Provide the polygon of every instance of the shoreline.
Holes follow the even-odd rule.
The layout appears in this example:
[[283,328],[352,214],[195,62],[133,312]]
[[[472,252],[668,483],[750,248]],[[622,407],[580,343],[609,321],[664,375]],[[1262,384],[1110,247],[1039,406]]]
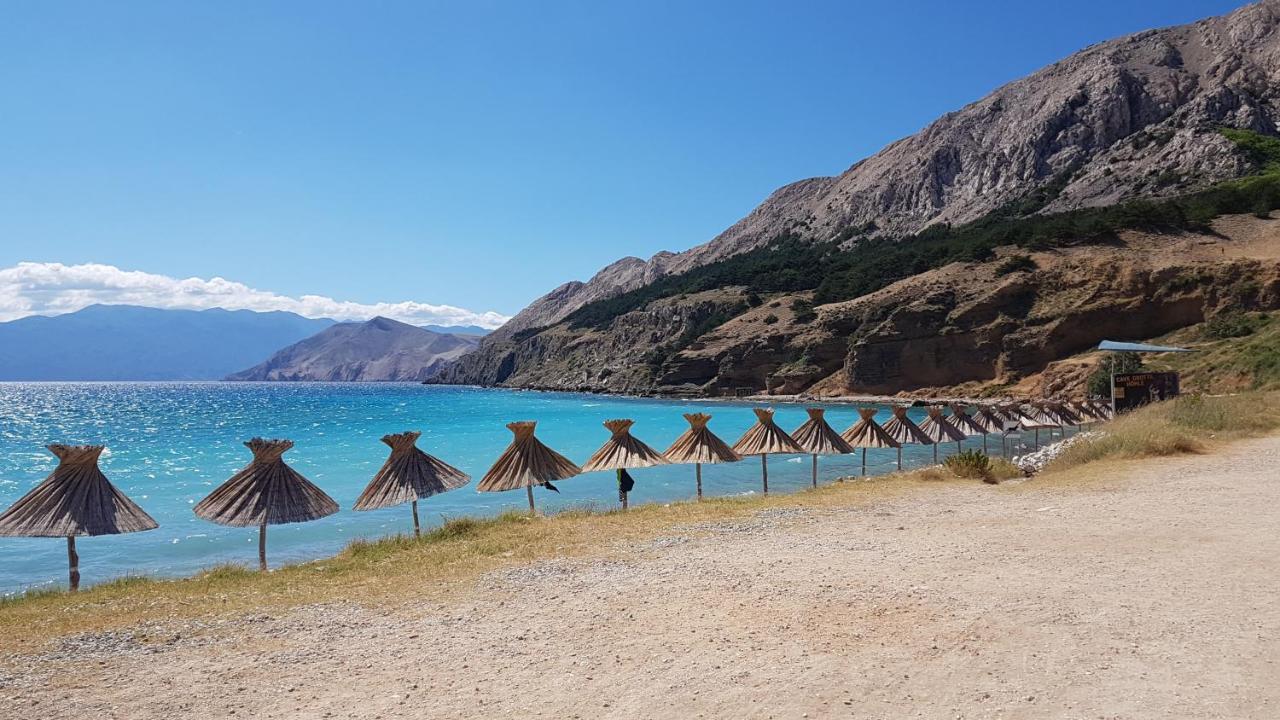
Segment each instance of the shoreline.
[[[752,708],[748,715],[820,717],[856,709],[892,717],[911,707],[932,716],[987,716],[1003,706],[1010,717],[1167,714],[1208,718],[1228,707],[1239,717],[1257,717],[1276,693],[1265,664],[1280,656],[1274,637],[1256,630],[1279,618],[1255,607],[1269,576],[1262,572],[1280,541],[1258,531],[1277,520],[1276,487],[1256,457],[1280,457],[1280,436],[1217,445],[1209,454],[1114,462],[999,486],[905,475],[886,481],[834,484],[796,495],[634,509],[630,514],[567,515],[489,525],[425,544],[380,542],[349,557],[263,576],[222,574],[174,594],[144,583],[0,608],[0,623],[25,628],[6,639],[0,714],[39,710],[42,717],[174,717],[199,706],[212,715],[505,716],[687,717],[728,706]],[[1151,667],[1201,683],[1195,693],[1149,692]],[[368,573],[347,578],[339,565],[369,564]],[[461,554],[463,546],[492,544],[490,555]],[[75,629],[60,624],[75,615],[92,621]]]

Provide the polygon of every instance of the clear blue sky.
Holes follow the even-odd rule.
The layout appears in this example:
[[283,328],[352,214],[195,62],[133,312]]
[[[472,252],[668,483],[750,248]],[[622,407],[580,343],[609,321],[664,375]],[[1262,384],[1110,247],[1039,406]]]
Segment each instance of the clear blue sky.
[[1239,7],[1240,0],[1079,0],[1075,2],[541,2],[122,2],[8,2],[0,16],[0,268],[22,261],[108,264],[180,277],[217,275],[291,295],[314,293],[360,302],[415,300],[511,313],[563,280],[586,277],[619,256],[679,250],[710,239],[786,181],[838,172],[887,143],[1019,76],[1094,42],[1141,29],[1190,21]]

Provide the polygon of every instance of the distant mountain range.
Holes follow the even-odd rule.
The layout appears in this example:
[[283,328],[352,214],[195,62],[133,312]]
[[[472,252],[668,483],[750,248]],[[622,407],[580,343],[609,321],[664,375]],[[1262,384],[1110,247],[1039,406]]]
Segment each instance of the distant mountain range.
[[213,309],[200,311],[161,309],[122,305],[94,305],[72,313],[49,317],[31,316],[0,324],[0,380],[58,381],[91,380],[215,380],[258,361],[282,347],[312,335],[334,324],[334,320],[305,318],[292,313]]
[[477,335],[440,333],[382,317],[377,317],[366,322],[337,324],[277,352],[262,364],[228,375],[227,380],[286,381],[421,381],[429,378],[477,345],[480,339]]
[[[309,319],[293,313],[214,309],[200,311],[151,308],[125,305],[95,305],[59,316],[32,316],[0,323],[0,381],[219,380],[250,367],[328,329],[343,328],[337,335],[354,343],[373,342],[371,347],[345,349],[346,356],[357,358],[369,368],[342,379],[393,379],[384,375],[414,379],[426,368],[435,367],[474,345],[487,330],[473,326],[419,328],[380,318],[372,322],[375,326],[393,323],[405,338],[389,344],[380,333],[349,333],[350,328],[368,323],[337,323],[330,319]],[[331,357],[335,354],[332,335],[323,336]],[[424,352],[419,359],[408,357],[414,347]],[[378,347],[396,356],[377,358]]]

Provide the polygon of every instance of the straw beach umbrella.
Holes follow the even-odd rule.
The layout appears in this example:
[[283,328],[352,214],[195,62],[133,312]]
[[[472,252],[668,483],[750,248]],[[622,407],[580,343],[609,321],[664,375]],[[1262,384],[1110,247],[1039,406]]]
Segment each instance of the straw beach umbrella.
[[526,488],[530,513],[536,514],[533,492],[533,486],[541,486],[556,490],[551,482],[577,476],[583,471],[566,458],[540,442],[534,435],[536,421],[512,422],[506,426],[514,433],[514,439],[482,479],[477,488],[477,492],[498,492]]
[[743,456],[760,455],[762,462],[762,475],[763,493],[768,493],[767,455],[772,454],[805,454],[805,450],[773,421],[774,410],[759,408],[753,409],[758,421],[733,445],[733,451]]
[[411,502],[413,526],[415,538],[420,535],[418,500],[464,486],[471,480],[468,475],[419,449],[416,444],[421,432],[412,431],[382,436],[381,441],[392,449],[389,457],[354,503],[354,509],[358,511],[373,510]]
[[49,476],[0,515],[0,536],[19,537],[65,537],[67,543],[70,590],[77,591],[80,582],[79,561],[75,541],[76,536],[93,536],[129,533],[158,528],[157,522],[109,482],[98,466],[98,458],[105,447],[96,445],[79,446],[53,444],[46,446],[60,461]]
[[976,421],[968,412],[965,406],[954,402],[950,407],[952,413],[949,419],[952,424],[967,436],[974,436],[981,435],[983,439],[983,452],[987,454],[987,437],[988,431],[983,424]]
[[630,429],[635,422],[629,419],[615,419],[603,422],[604,427],[612,433],[610,439],[590,457],[582,467],[583,472],[615,470],[617,474],[620,501],[624,510],[628,507],[628,497],[632,483],[626,469],[650,467],[669,464],[667,458],[630,434]]
[[1083,423],[1090,424],[1104,419],[1103,414],[1095,407],[1086,400],[1072,401],[1071,405],[1080,417]]
[[743,459],[722,440],[708,429],[707,425],[712,416],[704,413],[683,414],[690,425],[690,429],[683,434],[665,451],[664,456],[673,463],[695,464],[697,499],[702,500],[701,464],[707,464],[737,462]]
[[901,469],[901,444],[887,433],[873,418],[878,411],[877,408],[864,407],[858,409],[860,420],[844,432],[841,437],[853,447],[862,449],[862,475],[866,476],[867,462],[867,449],[872,448],[894,448],[898,450],[898,469]]
[[312,521],[336,513],[339,509],[336,502],[316,486],[284,462],[282,455],[294,446],[291,440],[254,438],[244,444],[254,454],[251,462],[216,489],[192,509],[197,516],[215,523],[236,527],[259,526],[259,562],[261,571],[267,571],[266,547],[267,525]]
[[817,488],[818,468],[818,455],[849,454],[855,452],[854,448],[835,431],[824,419],[824,408],[807,408],[808,420],[794,431],[791,435],[794,442],[812,455],[812,486]]
[[1017,407],[1020,426],[1024,429],[1034,431],[1035,447],[1039,447],[1039,430],[1044,429],[1049,430],[1051,435],[1052,429],[1060,427],[1060,422],[1042,407],[1034,403],[1030,403]]
[[952,424],[943,414],[943,408],[939,406],[931,406],[927,408],[928,415],[926,419],[919,427],[933,442],[933,448],[934,462],[937,462],[937,448],[940,443],[954,441],[959,449],[966,434]]
[[901,470],[901,445],[918,444],[931,445],[936,443],[919,428],[907,415],[908,408],[903,406],[896,406],[892,408],[893,417],[883,425],[884,432],[899,443],[898,452],[898,469]]

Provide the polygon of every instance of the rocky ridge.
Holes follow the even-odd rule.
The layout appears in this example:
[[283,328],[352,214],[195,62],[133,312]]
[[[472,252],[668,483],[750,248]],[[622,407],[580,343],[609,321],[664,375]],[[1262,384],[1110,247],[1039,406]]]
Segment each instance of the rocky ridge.
[[[751,213],[709,243],[681,253],[619,260],[586,283],[570,282],[536,301],[441,376],[442,382],[625,392],[725,393],[745,390],[894,392],[914,386],[1015,378],[1040,369],[1091,334],[1072,331],[1075,326],[1102,328],[1139,338],[1213,311],[1219,285],[1186,290],[1200,299],[1144,306],[1133,293],[1155,291],[1169,277],[1146,277],[1139,262],[1128,288],[1092,289],[1129,300],[1086,317],[1067,302],[1047,345],[1036,329],[1020,330],[1030,292],[1042,306],[1056,292],[1053,285],[1008,278],[995,282],[995,294],[980,300],[960,291],[923,298],[901,296],[928,286],[928,278],[853,301],[820,307],[811,328],[791,321],[792,305],[806,296],[769,298],[765,307],[748,307],[743,289],[721,288],[712,308],[707,297],[669,298],[617,317],[608,328],[575,328],[562,321],[581,306],[762,246],[780,234],[853,246],[866,238],[897,238],[937,223],[961,224],[1033,198],[1040,213],[1109,205],[1126,199],[1179,195],[1253,171],[1249,159],[1219,132],[1225,125],[1275,135],[1280,106],[1280,1],[1266,0],[1224,16],[1178,27],[1149,31],[1095,45],[995,92],[853,166],[839,177],[804,180],[781,188]],[[971,316],[996,325],[981,333],[962,315],[957,326],[952,313],[968,303],[976,304]],[[875,320],[890,300],[915,309],[896,313],[891,329]],[[1129,256],[1115,256],[1091,270],[1110,274],[1128,265]],[[946,352],[945,372],[913,359]],[[1109,314],[1121,309],[1146,320],[1118,325]],[[659,346],[677,351],[659,363],[650,352]],[[708,327],[708,317],[729,314],[734,319]],[[1078,283],[1079,270],[1056,282]],[[767,324],[769,333],[748,330],[753,324]],[[864,349],[851,357],[844,351],[855,345]]]

